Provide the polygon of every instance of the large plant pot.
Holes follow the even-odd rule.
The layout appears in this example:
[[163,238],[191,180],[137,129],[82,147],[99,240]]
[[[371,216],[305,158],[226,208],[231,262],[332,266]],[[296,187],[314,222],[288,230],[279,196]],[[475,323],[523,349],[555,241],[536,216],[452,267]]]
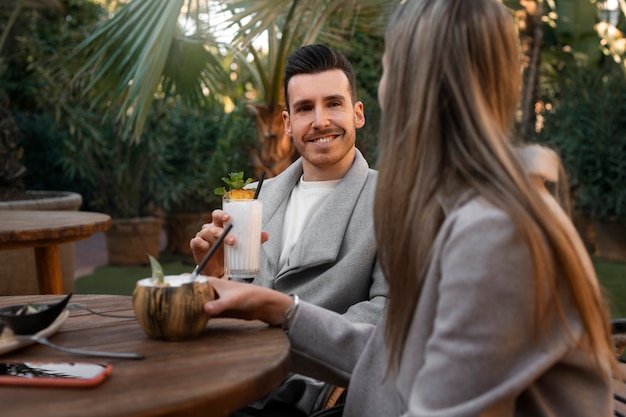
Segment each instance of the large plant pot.
[[594,222],[593,228],[594,236],[595,255],[603,258],[615,260],[626,261],[626,225],[618,221],[610,221],[606,222]]
[[159,248],[161,231],[163,224],[162,219],[154,217],[138,217],[140,218],[122,219],[113,219],[110,230],[105,231],[109,265],[121,266],[140,265],[150,264],[148,254],[157,259],[159,258]]
[[[18,295],[39,294],[39,290],[33,249],[0,250],[0,296],[9,295]],[[28,193],[32,198],[21,200],[4,201],[0,202],[0,210],[53,210],[78,211],[82,203],[82,196],[78,193],[59,191],[29,191]],[[59,245],[59,252],[63,284],[63,293],[69,293],[74,291],[74,259],[75,247],[73,243]]]
[[168,240],[167,251],[172,254],[182,255],[186,258],[192,258],[190,246],[190,241],[200,229],[204,223],[211,222],[211,212],[203,212],[201,213],[173,213],[167,215],[166,228]]
[[574,217],[575,224],[590,254],[602,258],[622,261],[626,261],[626,224],[623,220],[595,221],[579,215]]

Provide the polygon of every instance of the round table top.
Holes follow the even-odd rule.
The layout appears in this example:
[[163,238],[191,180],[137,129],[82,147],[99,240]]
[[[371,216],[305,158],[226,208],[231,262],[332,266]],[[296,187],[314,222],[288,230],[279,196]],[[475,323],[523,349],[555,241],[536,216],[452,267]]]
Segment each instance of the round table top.
[[30,210],[0,210],[0,246],[8,246],[12,247],[27,246],[32,247],[38,244],[42,245],[68,242],[86,238],[97,232],[101,232],[110,228],[111,222],[110,216],[101,213],[80,211]]
[[[45,416],[56,417],[90,416],[95,417],[180,416],[225,416],[268,393],[286,377],[290,355],[288,338],[281,329],[267,326],[263,323],[231,319],[210,319],[205,331],[200,337],[189,340],[171,342],[149,339],[134,318],[105,317],[71,307],[76,304],[101,312],[126,315],[133,314],[132,297],[108,295],[75,295],[69,300],[70,315],[56,332],[48,337],[52,342],[65,347],[116,352],[137,352],[146,356],[141,360],[114,359],[80,356],[57,351],[42,345],[31,345],[0,356],[0,361],[44,361],[107,362],[113,365],[112,375],[101,384],[92,388],[60,388],[4,386],[0,389],[0,400],[2,415],[17,417]],[[61,295],[0,297],[0,307],[31,302],[54,302],[60,300]]]

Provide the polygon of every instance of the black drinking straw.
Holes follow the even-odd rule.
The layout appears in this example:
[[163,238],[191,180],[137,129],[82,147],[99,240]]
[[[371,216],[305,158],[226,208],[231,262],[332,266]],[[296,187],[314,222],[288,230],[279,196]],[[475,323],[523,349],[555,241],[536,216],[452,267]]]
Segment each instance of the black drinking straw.
[[196,267],[192,273],[189,282],[193,282],[197,277],[202,270],[220,245],[228,233],[232,228],[232,224],[228,224],[225,228],[221,234],[202,260]]
[[254,194],[253,199],[257,199],[258,196],[262,185],[265,177],[265,171],[263,171],[260,176],[255,193]]

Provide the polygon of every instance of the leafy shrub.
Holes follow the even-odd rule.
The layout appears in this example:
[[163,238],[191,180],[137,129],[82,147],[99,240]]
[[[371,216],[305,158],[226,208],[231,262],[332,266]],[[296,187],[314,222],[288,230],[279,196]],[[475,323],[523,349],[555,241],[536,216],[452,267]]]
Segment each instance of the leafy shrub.
[[[253,177],[254,169],[251,159],[252,151],[257,143],[257,133],[254,121],[242,105],[237,107],[230,113],[224,114],[223,121],[220,125],[215,151],[211,156],[209,167],[210,177],[208,183],[212,194],[216,188],[223,186],[221,177],[225,176],[230,172],[238,172],[243,171],[246,178]],[[221,198],[214,195],[213,208],[221,207]]]
[[608,61],[604,65],[591,67],[573,59],[569,61],[562,61],[542,89],[544,96],[543,101],[548,104],[542,114],[544,126],[536,140],[555,148],[561,156],[568,175],[575,210],[588,218],[602,221],[612,219],[626,220],[626,133],[626,75],[620,67]]
[[120,132],[120,126],[113,119],[108,119],[101,125],[92,125],[90,129],[79,136],[66,135],[62,143],[64,152],[60,159],[61,165],[67,177],[88,183],[93,191],[90,199],[85,199],[85,205],[87,209],[104,212],[115,218],[129,218],[153,215],[157,208],[159,188],[159,179],[166,165],[166,145],[164,136],[156,135],[138,143],[124,139]]
[[379,130],[381,112],[378,100],[378,86],[382,71],[382,65],[381,61],[384,49],[384,40],[383,36],[369,35],[358,31],[350,45],[350,50],[347,55],[353,66],[356,75],[358,99],[363,102],[366,121],[365,127],[357,131],[357,147],[361,151],[371,167],[375,167],[378,154]]
[[67,176],[61,173],[61,160],[63,156],[63,146],[58,146],[68,139],[69,132],[61,125],[55,121],[49,113],[21,113],[16,115],[16,122],[20,129],[22,146],[27,150],[24,155],[24,164],[26,168],[25,181],[27,190],[55,190],[72,191],[80,193],[87,200],[91,194],[91,189],[88,184],[75,178],[71,179]]
[[[215,106],[201,110],[192,110],[184,107],[179,103],[175,103],[167,113],[157,119],[161,131],[157,133],[166,137],[166,163],[159,182],[159,200],[164,209],[169,212],[189,212],[210,211],[220,205],[220,198],[214,194],[214,189],[222,185],[220,178],[231,171],[245,171],[247,175],[252,173],[250,158],[250,150],[256,142],[256,131],[252,120],[240,107],[231,113],[225,113],[221,107]],[[153,129],[149,121],[147,128],[148,133]],[[142,140],[151,140],[150,136]]]

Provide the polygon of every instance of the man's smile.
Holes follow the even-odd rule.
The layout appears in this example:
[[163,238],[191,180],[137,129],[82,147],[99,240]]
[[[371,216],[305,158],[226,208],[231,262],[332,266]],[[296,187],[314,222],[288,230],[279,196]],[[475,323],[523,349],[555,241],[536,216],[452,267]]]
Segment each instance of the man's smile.
[[342,130],[336,129],[331,130],[329,129],[323,130],[313,131],[304,137],[304,141],[321,144],[329,143],[346,133]]
[[330,142],[336,138],[336,136],[327,136],[312,140],[312,142],[317,143],[326,143]]

